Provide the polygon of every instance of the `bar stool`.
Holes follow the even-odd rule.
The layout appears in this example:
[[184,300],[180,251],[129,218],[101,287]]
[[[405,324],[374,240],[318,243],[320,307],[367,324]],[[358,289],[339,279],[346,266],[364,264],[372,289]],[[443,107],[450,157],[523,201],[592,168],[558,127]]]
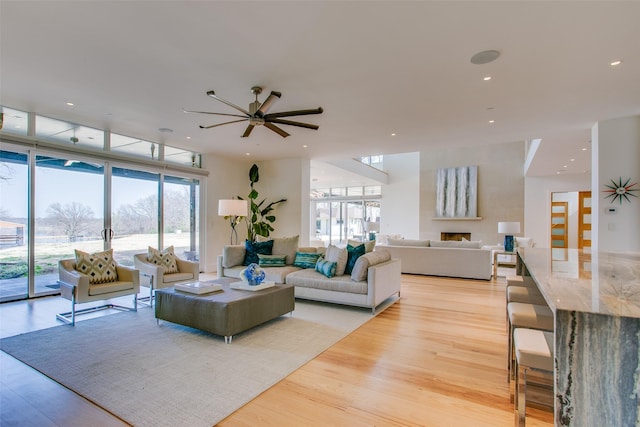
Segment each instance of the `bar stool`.
[[507,304],[508,326],[508,381],[513,378],[513,371],[512,369],[514,361],[513,342],[513,333],[516,328],[525,328],[544,331],[554,331],[554,318],[552,310],[546,305],[529,304],[525,303],[512,302]]
[[552,332],[548,332],[537,330],[522,328],[515,328],[514,333],[515,363],[516,370],[514,406],[515,410],[515,426],[520,427],[524,427],[526,422],[526,398],[527,376],[528,371],[533,370],[543,372],[552,376],[553,373],[554,345],[554,336]]
[[508,286],[506,292],[507,304],[511,302],[525,303],[537,305],[547,305],[546,301],[541,293],[537,289],[524,286]]

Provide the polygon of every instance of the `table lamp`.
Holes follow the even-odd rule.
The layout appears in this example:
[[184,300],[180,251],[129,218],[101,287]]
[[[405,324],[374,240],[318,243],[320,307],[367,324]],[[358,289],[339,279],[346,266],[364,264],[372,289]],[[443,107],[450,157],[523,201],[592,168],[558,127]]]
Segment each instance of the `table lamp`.
[[505,234],[504,247],[506,252],[514,252],[514,234],[520,233],[520,222],[498,222],[498,234]]

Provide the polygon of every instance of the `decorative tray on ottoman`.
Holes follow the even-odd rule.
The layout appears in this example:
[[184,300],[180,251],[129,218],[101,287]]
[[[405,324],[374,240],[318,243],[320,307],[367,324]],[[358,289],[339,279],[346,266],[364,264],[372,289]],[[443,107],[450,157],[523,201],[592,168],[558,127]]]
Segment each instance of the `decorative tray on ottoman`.
[[273,287],[276,284],[272,281],[265,281],[258,285],[252,286],[247,283],[242,281],[237,281],[239,282],[234,282],[230,284],[230,289],[241,290],[256,291]]
[[191,282],[189,283],[177,284],[174,286],[176,290],[196,294],[204,294],[223,290],[222,289],[222,286],[219,284],[207,282]]

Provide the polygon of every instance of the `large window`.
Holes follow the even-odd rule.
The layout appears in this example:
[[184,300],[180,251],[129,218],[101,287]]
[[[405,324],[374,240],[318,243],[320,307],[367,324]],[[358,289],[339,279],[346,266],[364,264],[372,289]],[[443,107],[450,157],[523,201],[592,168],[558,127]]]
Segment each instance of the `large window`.
[[367,223],[376,223],[380,221],[380,186],[373,186],[369,187],[345,187],[313,190],[311,195],[313,222],[311,229],[314,234],[310,237],[311,241],[321,242],[325,246],[329,244],[343,244],[348,239],[364,241],[370,239]]
[[[106,133],[99,130],[2,107],[2,120],[0,162],[0,296],[0,302],[59,293],[57,262],[61,259],[74,257],[74,249],[90,252],[113,248],[116,260],[123,265],[133,266],[133,254],[147,251],[148,246],[163,248],[173,245],[179,257],[200,260],[200,204],[201,180],[207,172],[200,172],[200,154],[159,144]],[[33,144],[23,137],[47,142]],[[115,143],[114,150],[109,149],[109,140]]]

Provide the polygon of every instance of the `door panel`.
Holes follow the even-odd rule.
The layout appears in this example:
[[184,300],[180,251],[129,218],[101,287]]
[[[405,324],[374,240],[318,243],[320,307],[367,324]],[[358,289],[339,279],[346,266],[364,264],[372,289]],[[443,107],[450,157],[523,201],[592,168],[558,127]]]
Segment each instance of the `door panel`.
[[552,202],[551,215],[551,234],[550,239],[552,248],[568,248],[568,231],[567,227],[568,221],[568,202]]

